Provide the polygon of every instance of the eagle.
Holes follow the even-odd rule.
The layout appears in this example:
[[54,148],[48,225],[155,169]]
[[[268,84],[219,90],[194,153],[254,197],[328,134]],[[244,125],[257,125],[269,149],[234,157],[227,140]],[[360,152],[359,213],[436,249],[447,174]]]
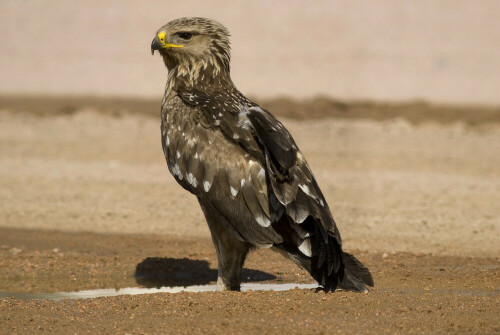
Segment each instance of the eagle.
[[341,237],[326,201],[303,154],[286,128],[268,111],[244,96],[235,86],[230,76],[230,49],[229,32],[223,25],[211,19],[196,17],[186,17],[173,20],[158,29],[151,45],[152,54],[159,52],[169,73],[161,106],[161,143],[170,173],[183,188],[196,196],[207,221],[218,260],[217,291],[240,290],[242,266],[250,250],[258,248],[271,248],[283,254],[309,273],[326,292],[341,289],[367,293],[367,286],[373,286],[373,279],[368,269],[352,255],[343,251]]

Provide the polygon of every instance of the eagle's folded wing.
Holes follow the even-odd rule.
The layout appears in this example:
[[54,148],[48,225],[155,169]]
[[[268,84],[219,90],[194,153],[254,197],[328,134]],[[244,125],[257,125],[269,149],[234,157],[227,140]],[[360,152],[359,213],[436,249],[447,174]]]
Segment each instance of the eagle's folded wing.
[[[327,240],[329,235],[341,243],[340,236],[325,200],[305,159],[298,149],[291,135],[282,124],[273,115],[256,105],[233,105],[230,100],[222,96],[218,98],[210,97],[199,92],[182,93],[178,95],[186,104],[199,110],[205,123],[209,124],[209,128],[219,130],[228,142],[232,143],[236,150],[240,150],[242,154],[234,153],[227,158],[232,162],[226,162],[215,168],[221,188],[229,194],[234,195],[241,191],[246,206],[258,224],[263,227],[268,227],[273,224],[274,229],[284,229],[278,225],[288,225],[297,234],[292,234],[296,243],[301,244],[314,232],[313,228],[302,224],[310,216],[324,228],[320,230],[323,239]],[[207,161],[204,166],[218,163]],[[280,219],[285,212],[288,220]]]

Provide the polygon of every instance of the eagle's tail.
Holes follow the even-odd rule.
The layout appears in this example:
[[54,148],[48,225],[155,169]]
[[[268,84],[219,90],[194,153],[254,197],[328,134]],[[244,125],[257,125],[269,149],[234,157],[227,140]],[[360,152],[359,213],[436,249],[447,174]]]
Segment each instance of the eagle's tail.
[[[339,243],[340,237],[326,231],[318,221],[309,216],[301,225],[300,236],[297,230],[285,228],[299,226],[295,224],[277,224],[273,226],[284,238],[284,242],[279,244],[274,245],[278,250],[286,255],[298,265],[308,271],[315,280],[322,286],[325,291],[334,291],[338,288],[351,291],[360,292],[368,292],[367,286],[373,287],[374,283],[371,273],[357,258],[350,254],[342,251],[341,243]],[[308,231],[306,236],[303,231]]]
[[291,258],[300,266],[307,270],[316,281],[322,286],[325,291],[335,291],[336,288],[357,292],[368,292],[367,286],[373,287],[374,283],[371,273],[357,258],[350,254],[342,251],[341,247],[336,238],[330,235],[318,226],[316,231],[311,238],[312,257],[307,257],[301,253],[288,253]]
[[367,286],[374,287],[374,282],[372,276],[368,269],[354,256],[348,253],[343,252],[344,272],[343,277],[338,286],[342,289],[358,292],[368,292]]

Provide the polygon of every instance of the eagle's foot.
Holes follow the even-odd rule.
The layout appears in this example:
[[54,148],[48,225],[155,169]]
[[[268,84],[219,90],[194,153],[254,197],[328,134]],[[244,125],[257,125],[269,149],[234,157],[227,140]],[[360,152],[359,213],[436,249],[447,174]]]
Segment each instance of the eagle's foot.
[[226,291],[240,291],[240,286],[239,282],[237,283],[229,283],[220,276],[219,276],[217,280],[217,291],[221,291],[219,292]]

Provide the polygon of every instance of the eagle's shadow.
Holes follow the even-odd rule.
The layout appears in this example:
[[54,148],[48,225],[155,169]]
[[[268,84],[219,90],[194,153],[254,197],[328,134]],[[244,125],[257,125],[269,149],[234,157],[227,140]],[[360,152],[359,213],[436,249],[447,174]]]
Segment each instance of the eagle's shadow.
[[[217,281],[217,269],[210,269],[209,264],[206,260],[196,260],[184,258],[180,259],[172,258],[148,257],[136,265],[135,278],[138,284],[150,288],[154,288],[180,286],[203,285]],[[243,269],[241,278],[242,282],[256,282],[276,279],[277,277],[271,274],[257,270],[247,269]]]

